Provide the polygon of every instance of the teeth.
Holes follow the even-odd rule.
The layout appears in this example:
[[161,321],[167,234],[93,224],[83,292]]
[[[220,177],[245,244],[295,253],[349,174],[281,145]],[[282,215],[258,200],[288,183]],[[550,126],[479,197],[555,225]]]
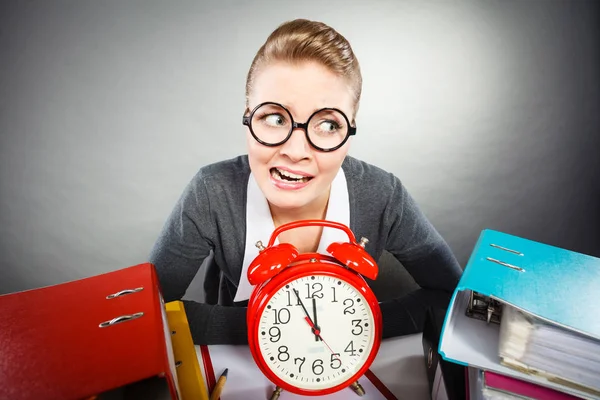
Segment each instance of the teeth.
[[[304,176],[295,174],[275,168],[272,171],[271,175],[276,179],[286,182],[291,182],[290,179],[298,182],[304,182],[302,183],[308,182],[309,178]],[[283,179],[283,175],[284,176],[289,179]]]
[[294,179],[303,179],[304,177],[305,176],[294,174],[290,172],[277,169],[277,170],[281,175]]

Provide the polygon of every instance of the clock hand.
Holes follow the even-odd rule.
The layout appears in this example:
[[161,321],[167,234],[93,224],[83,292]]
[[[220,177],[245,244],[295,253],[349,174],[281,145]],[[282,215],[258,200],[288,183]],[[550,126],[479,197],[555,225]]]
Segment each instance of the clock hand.
[[[324,343],[336,359],[337,358],[341,363],[341,360],[329,345],[322,337],[320,333],[320,327],[314,323],[309,314],[301,299],[300,298],[298,290],[294,289],[293,290],[303,310],[306,315],[305,320],[309,325],[312,329],[313,333]],[[316,305],[315,300],[313,297],[313,305]],[[315,308],[315,317],[316,315],[316,306]]]
[[339,360],[338,361],[342,362],[338,355],[332,349],[327,343],[326,340],[325,342],[319,333],[319,337],[321,341],[325,344],[335,358]]
[[319,337],[320,335],[320,330],[318,329],[318,325],[317,327],[310,318],[310,317],[307,316],[304,318],[309,325],[312,329],[315,335],[315,336]]
[[[312,297],[313,312],[313,316],[314,324],[320,332],[320,329],[317,320],[317,316],[316,301],[315,297]],[[318,341],[320,338],[320,336],[316,334],[315,335],[315,341]]]
[[304,304],[300,298],[298,290],[294,289],[293,290],[296,295],[301,306],[303,310],[306,315],[305,320],[308,322],[316,336],[319,334],[316,332],[320,332],[320,330],[319,326],[314,323]]
[[333,350],[328,344],[322,337],[320,331],[316,325],[313,322],[309,316],[306,316],[305,319],[306,321],[311,327],[316,336],[323,342],[334,356],[336,358],[341,362],[341,360],[336,354]]

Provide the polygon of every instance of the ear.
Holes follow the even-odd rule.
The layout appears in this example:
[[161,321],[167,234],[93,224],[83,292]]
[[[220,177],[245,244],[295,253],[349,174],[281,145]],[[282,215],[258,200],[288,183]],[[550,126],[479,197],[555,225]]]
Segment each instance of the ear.
[[333,257],[344,265],[365,277],[375,281],[378,274],[378,266],[374,260],[363,247],[357,244],[351,243],[333,242],[327,248],[327,250]]
[[251,285],[256,285],[264,282],[276,275],[283,269],[287,267],[299,254],[298,250],[292,245],[288,243],[282,243],[275,246],[267,248],[261,251],[259,255],[253,260],[248,269],[248,280]]

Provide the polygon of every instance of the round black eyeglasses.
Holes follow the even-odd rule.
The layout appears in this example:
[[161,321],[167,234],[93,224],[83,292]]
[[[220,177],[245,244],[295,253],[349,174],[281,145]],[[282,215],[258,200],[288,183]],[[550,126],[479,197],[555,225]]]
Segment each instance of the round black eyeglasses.
[[334,108],[325,108],[315,111],[308,119],[306,123],[295,122],[289,110],[282,105],[274,102],[266,102],[260,104],[253,109],[248,116],[243,115],[242,124],[248,126],[253,137],[261,144],[273,147],[282,145],[290,138],[294,130],[298,128],[304,130],[307,140],[311,146],[320,151],[327,152],[335,151],[344,145],[349,137],[356,134],[356,127],[352,127],[347,117],[341,110]]

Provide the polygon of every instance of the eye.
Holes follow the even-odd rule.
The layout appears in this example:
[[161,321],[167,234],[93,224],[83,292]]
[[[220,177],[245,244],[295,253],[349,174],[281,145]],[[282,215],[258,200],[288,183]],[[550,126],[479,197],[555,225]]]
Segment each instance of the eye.
[[325,120],[327,121],[323,121],[319,124],[318,129],[323,132],[330,133],[332,133],[340,129],[340,125],[336,122],[331,120]]
[[274,127],[280,127],[285,125],[286,124],[286,120],[284,116],[280,114],[276,113],[275,114],[271,114],[267,115],[262,118],[265,122],[268,125]]

